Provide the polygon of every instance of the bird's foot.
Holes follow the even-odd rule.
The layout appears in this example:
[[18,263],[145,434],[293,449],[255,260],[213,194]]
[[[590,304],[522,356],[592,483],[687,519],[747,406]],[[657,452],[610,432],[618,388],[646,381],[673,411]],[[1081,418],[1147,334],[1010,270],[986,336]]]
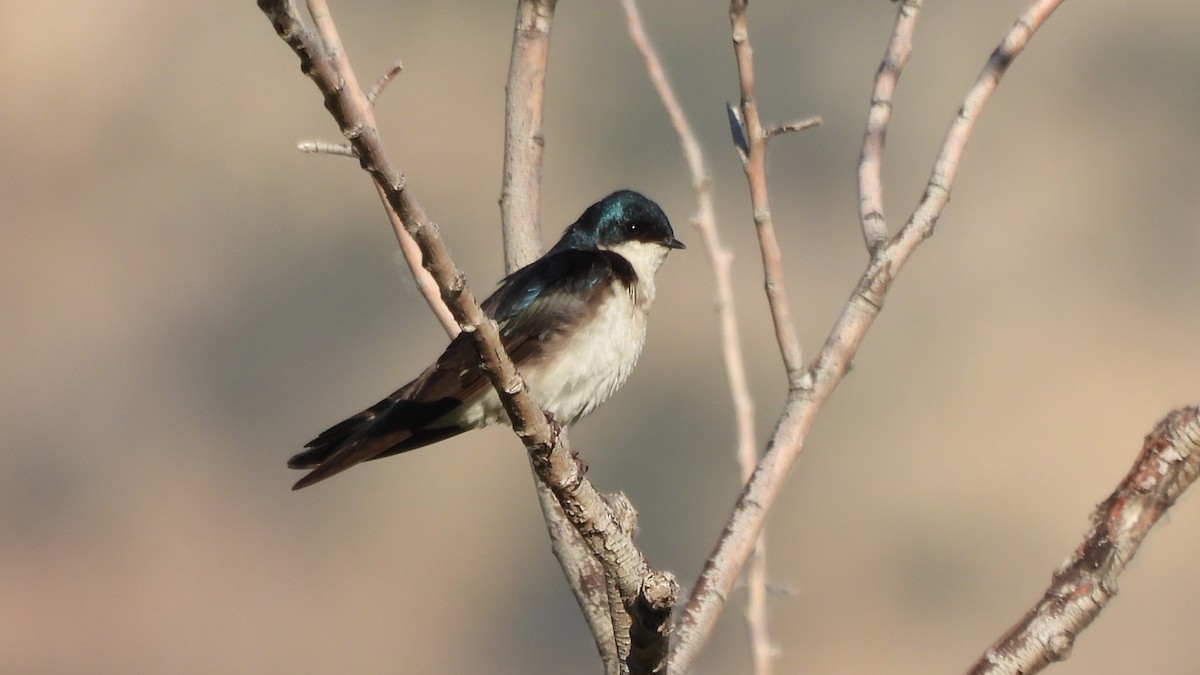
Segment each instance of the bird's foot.
[[571,450],[571,457],[575,462],[577,470],[580,476],[586,475],[590,466],[586,462],[577,451]]
[[563,428],[561,424],[551,412],[547,411],[543,411],[543,413],[550,429],[550,446],[553,447],[558,445],[560,435],[561,435]]

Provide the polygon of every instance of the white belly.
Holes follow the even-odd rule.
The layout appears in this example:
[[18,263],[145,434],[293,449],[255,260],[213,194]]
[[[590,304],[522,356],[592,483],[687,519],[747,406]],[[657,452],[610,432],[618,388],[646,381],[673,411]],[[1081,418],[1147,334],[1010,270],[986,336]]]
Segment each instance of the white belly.
[[629,293],[621,292],[607,302],[587,330],[566,342],[558,356],[539,368],[531,368],[526,378],[534,399],[564,425],[572,424],[606,400],[622,386],[635,366],[645,341],[646,327],[646,313]]
[[[605,401],[623,385],[635,366],[645,341],[648,302],[638,302],[633,293],[618,292],[605,303],[588,328],[562,343],[554,356],[539,363],[528,364],[521,373],[536,403],[564,426],[573,424]],[[430,426],[454,425],[476,428],[509,420],[491,385],[473,402]]]

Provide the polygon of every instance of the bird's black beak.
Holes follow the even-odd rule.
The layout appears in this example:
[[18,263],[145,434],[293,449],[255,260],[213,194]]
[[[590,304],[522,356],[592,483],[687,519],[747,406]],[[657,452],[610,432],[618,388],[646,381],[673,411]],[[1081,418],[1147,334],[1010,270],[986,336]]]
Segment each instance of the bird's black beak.
[[669,248],[674,249],[686,249],[686,246],[676,238],[672,237],[662,243]]

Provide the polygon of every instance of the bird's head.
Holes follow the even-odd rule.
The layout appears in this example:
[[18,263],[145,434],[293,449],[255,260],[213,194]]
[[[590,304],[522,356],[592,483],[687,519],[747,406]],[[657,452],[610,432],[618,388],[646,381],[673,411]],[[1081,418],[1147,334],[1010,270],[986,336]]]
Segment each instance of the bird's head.
[[632,249],[658,248],[658,253],[665,256],[666,249],[684,249],[684,244],[675,238],[671,223],[658,204],[636,191],[620,189],[587,208],[577,221],[568,227],[551,252],[569,249],[610,250],[621,254]]

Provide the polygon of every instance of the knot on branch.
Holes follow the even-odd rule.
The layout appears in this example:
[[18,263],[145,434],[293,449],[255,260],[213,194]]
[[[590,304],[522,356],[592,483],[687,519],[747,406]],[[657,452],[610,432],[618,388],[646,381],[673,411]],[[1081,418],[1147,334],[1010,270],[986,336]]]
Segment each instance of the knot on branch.
[[608,506],[612,512],[614,520],[619,527],[631,537],[637,534],[639,515],[629,499],[623,492],[602,494],[602,498]]

